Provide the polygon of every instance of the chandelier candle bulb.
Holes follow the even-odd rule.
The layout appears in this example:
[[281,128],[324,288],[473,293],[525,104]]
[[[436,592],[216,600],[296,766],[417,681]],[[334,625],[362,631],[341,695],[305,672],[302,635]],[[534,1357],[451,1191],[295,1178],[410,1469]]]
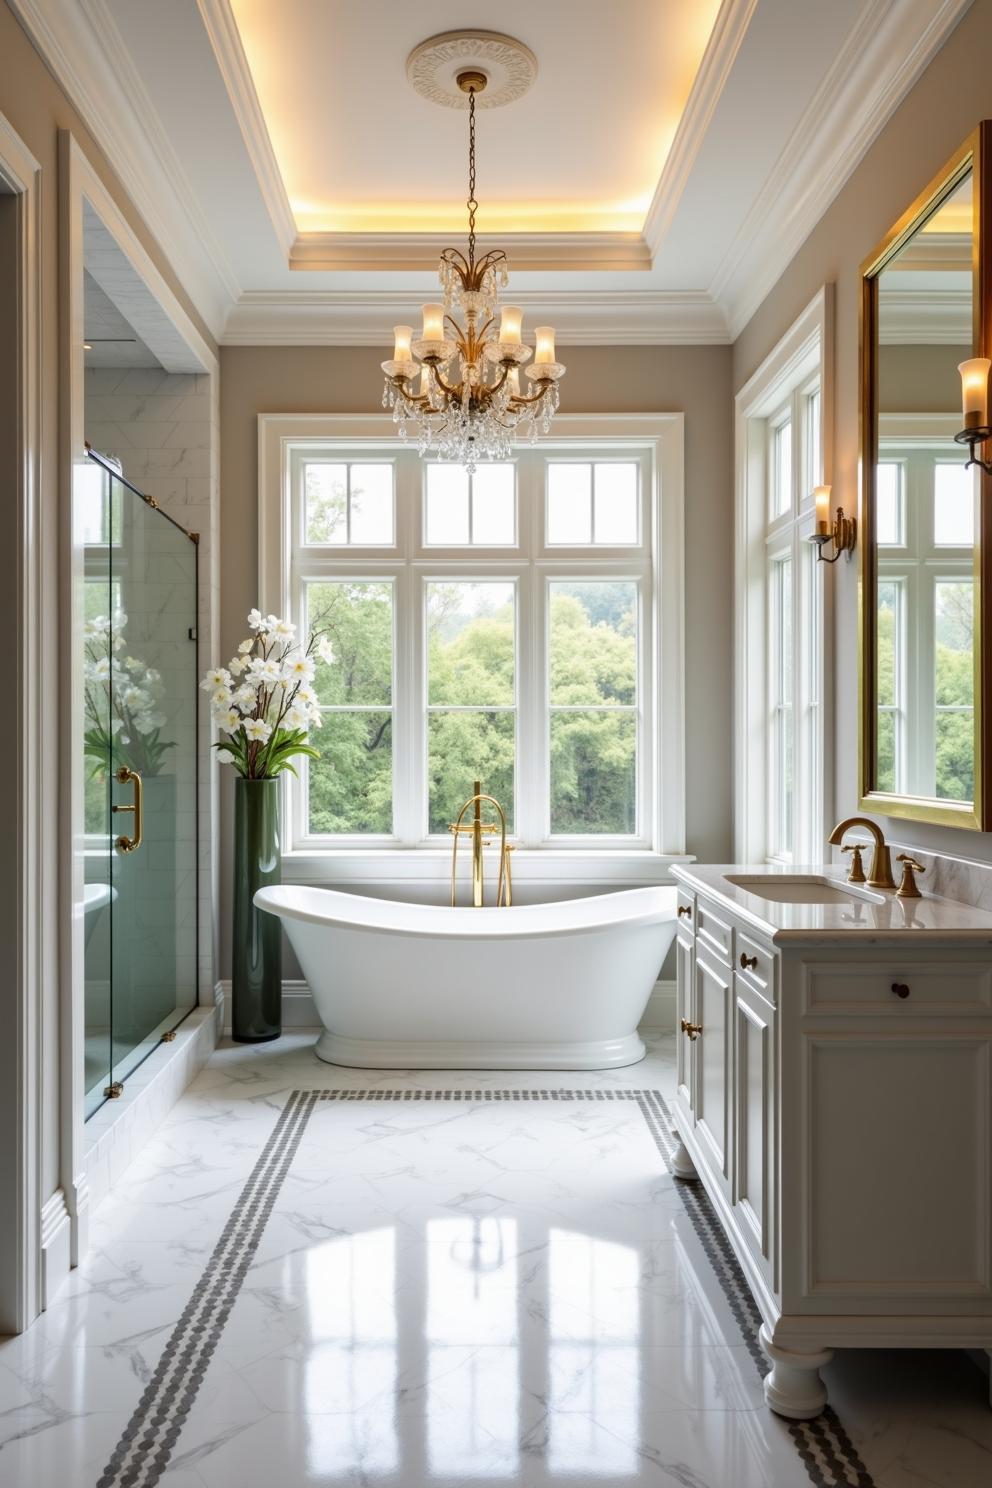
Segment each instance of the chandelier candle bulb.
[[547,326],[538,326],[535,331],[536,341],[536,351],[534,360],[535,364],[542,365],[554,364],[556,359],[555,352],[555,331],[553,327]]
[[963,408],[965,427],[988,427],[988,392],[989,374],[992,361],[986,358],[971,358],[960,363],[958,369],[961,376]]
[[507,305],[502,307],[499,335],[499,342],[504,345],[520,346],[522,337],[521,332],[523,311],[520,307]]
[[440,342],[444,340],[444,316],[445,312],[443,304],[425,304],[422,308],[423,321],[422,340],[427,341]]
[[393,327],[394,341],[394,360],[399,363],[408,363],[412,360],[411,345],[413,330],[410,326],[399,325]]
[[830,530],[830,513],[831,485],[821,485],[814,488],[815,516],[816,530],[819,534],[828,535]]

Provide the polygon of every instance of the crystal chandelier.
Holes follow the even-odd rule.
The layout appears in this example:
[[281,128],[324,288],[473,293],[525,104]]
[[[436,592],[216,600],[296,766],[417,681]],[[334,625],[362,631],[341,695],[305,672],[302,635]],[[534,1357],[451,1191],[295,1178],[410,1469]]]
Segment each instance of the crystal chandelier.
[[[554,327],[537,327],[535,351],[521,341],[522,309],[509,305],[501,306],[500,323],[496,330],[498,291],[508,285],[508,258],[502,250],[491,250],[476,260],[476,219],[475,100],[488,81],[485,73],[474,69],[457,73],[457,86],[468,95],[469,144],[468,254],[452,248],[442,250],[439,269],[444,304],[424,304],[422,335],[414,340],[412,326],[394,326],[394,356],[381,364],[385,375],[383,407],[391,409],[402,439],[414,430],[420,453],[459,461],[472,473],[480,459],[506,459],[519,433],[535,441],[540,429],[547,433],[559,404],[558,382],[567,369],[555,359]],[[521,369],[531,384],[529,393],[521,391]],[[419,370],[419,388],[413,385]]]

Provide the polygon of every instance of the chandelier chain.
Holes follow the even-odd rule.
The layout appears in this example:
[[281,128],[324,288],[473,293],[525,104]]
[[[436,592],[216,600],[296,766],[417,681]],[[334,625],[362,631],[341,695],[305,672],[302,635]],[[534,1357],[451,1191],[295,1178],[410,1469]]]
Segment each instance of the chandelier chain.
[[469,227],[468,242],[470,268],[474,267],[476,238],[475,227],[475,220],[478,203],[475,196],[476,182],[475,131],[475,87],[470,87],[469,92],[469,196],[467,202]]

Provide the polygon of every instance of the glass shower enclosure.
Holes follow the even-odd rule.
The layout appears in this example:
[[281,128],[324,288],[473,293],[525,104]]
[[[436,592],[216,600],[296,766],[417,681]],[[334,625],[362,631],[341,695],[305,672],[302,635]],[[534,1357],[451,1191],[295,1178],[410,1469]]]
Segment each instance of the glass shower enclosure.
[[182,1020],[197,1001],[197,643],[197,540],[127,482],[110,460],[89,451],[74,489],[74,523],[83,558],[78,616],[82,625],[82,735],[84,823],[85,1115],[119,1094],[138,1065]]

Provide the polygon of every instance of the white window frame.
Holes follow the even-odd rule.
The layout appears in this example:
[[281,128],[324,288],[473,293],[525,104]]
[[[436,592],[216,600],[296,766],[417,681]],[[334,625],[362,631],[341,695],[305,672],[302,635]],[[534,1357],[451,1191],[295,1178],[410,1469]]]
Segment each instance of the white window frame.
[[[815,519],[812,487],[831,480],[833,397],[833,293],[830,285],[822,288],[735,398],[735,769],[735,857],[738,863],[776,861],[817,863],[823,860],[827,835],[833,824],[832,657],[832,585],[823,578],[830,570],[816,563],[816,551],[808,541]],[[792,700],[794,809],[792,851],[775,853],[776,807],[771,786],[772,766],[771,695],[776,647],[772,621],[771,564],[786,554],[792,559]],[[777,472],[771,468],[775,431],[788,416],[792,426],[792,488],[788,509],[776,516],[774,495]],[[818,392],[820,472],[810,469],[807,429],[808,399]]]
[[[420,501],[404,501],[399,464],[396,485],[396,552],[387,557],[383,549],[322,548],[321,570],[327,577],[392,578],[398,584],[423,583],[431,579],[515,577],[526,619],[518,635],[518,750],[547,752],[548,713],[544,705],[545,655],[534,618],[544,609],[548,583],[555,578],[643,578],[646,562],[651,572],[651,600],[639,616],[640,710],[647,716],[646,747],[637,751],[642,815],[637,838],[539,836],[533,829],[544,805],[517,788],[518,829],[524,825],[526,844],[514,853],[515,882],[544,879],[577,883],[636,883],[665,881],[669,862],[685,860],[684,636],[684,420],[682,414],[557,417],[553,435],[539,440],[539,453],[591,458],[640,457],[645,472],[642,517],[650,558],[629,548],[547,547],[543,500],[521,489],[526,467],[521,461],[517,495],[518,550],[427,547],[424,542]],[[294,449],[307,445],[347,457],[400,452],[394,425],[388,415],[259,415],[259,605],[267,612],[294,608],[291,502],[286,501]],[[291,786],[283,779],[286,881],[367,883],[416,879],[443,883],[451,856],[447,840],[426,837],[412,809],[395,814],[393,838],[308,839],[295,812]],[[413,691],[424,674],[413,649],[425,646],[422,622],[397,640],[407,651],[396,668],[393,704],[404,743],[394,750],[394,768],[409,771],[407,788],[396,793],[397,806],[416,800],[412,782],[425,779],[422,732],[415,724],[421,704]]]

